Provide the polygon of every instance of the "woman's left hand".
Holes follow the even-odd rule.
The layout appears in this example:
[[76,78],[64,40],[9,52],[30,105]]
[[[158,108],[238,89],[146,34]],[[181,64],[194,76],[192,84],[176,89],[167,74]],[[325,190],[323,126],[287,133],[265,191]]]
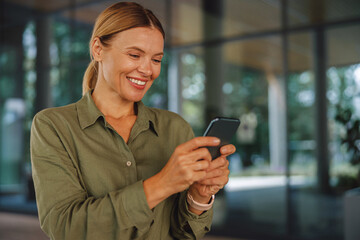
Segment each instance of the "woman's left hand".
[[203,203],[208,203],[212,195],[214,195],[221,189],[226,185],[229,179],[229,174],[230,172],[228,168],[229,164],[228,160],[225,158],[229,155],[233,154],[236,150],[235,146],[230,144],[225,146],[221,147],[220,151],[222,155],[216,159],[211,162],[209,168],[208,166],[206,177],[202,180],[191,185],[189,189],[189,193],[190,193],[196,202]]

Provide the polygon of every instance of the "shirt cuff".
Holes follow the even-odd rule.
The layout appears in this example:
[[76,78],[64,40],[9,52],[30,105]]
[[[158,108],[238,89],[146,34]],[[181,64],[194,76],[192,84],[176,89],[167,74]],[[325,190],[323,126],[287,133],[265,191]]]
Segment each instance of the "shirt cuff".
[[127,224],[129,228],[135,226],[139,232],[143,232],[148,231],[151,226],[154,219],[154,214],[151,210],[148,205],[143,186],[143,181],[140,181],[128,186],[121,192],[122,206],[123,210],[125,213],[127,220],[123,222]]
[[212,208],[207,211],[205,211],[200,215],[193,213],[189,210],[188,205],[186,200],[186,196],[187,192],[185,191],[181,193],[179,201],[180,205],[181,213],[182,211],[185,216],[185,217],[193,232],[197,238],[201,238],[204,234],[210,231],[212,221],[213,213],[213,208]]

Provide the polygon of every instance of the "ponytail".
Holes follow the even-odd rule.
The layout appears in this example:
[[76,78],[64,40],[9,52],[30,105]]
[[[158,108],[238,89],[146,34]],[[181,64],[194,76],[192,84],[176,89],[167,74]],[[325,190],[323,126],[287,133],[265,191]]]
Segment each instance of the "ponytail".
[[92,59],[87,68],[84,75],[83,80],[82,91],[83,89],[82,94],[85,95],[89,90],[94,89],[95,86],[97,81],[98,63],[93,59]]

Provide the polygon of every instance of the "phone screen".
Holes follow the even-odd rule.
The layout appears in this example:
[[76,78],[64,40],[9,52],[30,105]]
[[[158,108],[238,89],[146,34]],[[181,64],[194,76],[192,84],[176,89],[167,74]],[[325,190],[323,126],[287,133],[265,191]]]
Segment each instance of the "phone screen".
[[235,118],[230,118],[218,117],[214,119],[213,119],[208,126],[204,134],[204,136],[213,136],[219,138],[221,141],[220,145],[215,147],[207,147],[212,157],[212,159],[216,159],[217,157],[221,156],[220,149],[221,147],[230,143],[238,128],[240,124],[240,120]]

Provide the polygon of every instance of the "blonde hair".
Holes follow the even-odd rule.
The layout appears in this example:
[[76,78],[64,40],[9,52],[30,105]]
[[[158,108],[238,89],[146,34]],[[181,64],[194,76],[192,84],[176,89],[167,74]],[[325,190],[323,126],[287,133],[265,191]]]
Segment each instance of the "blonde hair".
[[89,45],[91,61],[86,70],[83,79],[83,96],[88,91],[94,88],[96,84],[98,75],[98,62],[93,59],[92,47],[92,43],[95,38],[98,37],[104,46],[109,46],[110,41],[115,34],[136,27],[149,27],[158,29],[165,39],[165,34],[160,22],[151,11],[134,2],[120,2],[110,6],[106,9],[97,17],[93,30]]

